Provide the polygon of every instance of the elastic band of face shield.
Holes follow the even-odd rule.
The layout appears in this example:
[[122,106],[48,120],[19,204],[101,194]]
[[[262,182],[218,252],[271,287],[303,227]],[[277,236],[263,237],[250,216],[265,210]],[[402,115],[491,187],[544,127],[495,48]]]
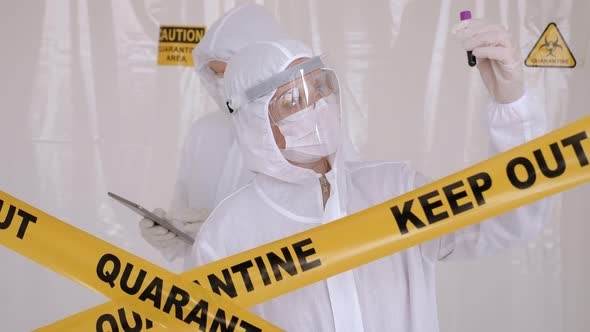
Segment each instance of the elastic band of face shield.
[[277,74],[266,80],[250,88],[245,91],[245,100],[240,100],[244,98],[239,98],[230,100],[226,103],[230,113],[232,113],[246,102],[253,101],[275,90],[279,87],[305,74],[324,67],[325,66],[320,56],[316,56],[293,66],[288,68],[282,72]]

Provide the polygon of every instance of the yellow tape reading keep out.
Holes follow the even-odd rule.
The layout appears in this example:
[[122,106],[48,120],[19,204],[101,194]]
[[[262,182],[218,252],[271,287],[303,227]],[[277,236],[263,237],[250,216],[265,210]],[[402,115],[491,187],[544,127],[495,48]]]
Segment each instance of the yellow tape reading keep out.
[[208,328],[215,330],[221,326],[240,329],[237,331],[281,331],[277,327],[263,320],[232,302],[176,275],[63,222],[1,191],[0,193],[0,220],[4,220],[0,225],[0,243],[9,248],[55,271],[99,292],[126,307],[149,316],[162,325],[180,331],[194,331],[196,327]]
[[[181,277],[187,280],[197,280],[206,287],[226,297],[232,298],[235,303],[242,306],[251,306],[410,247],[449,233],[542,198],[590,181],[590,168],[587,153],[590,149],[590,117],[586,117],[567,126],[459,172],[386,202],[342,219],[232,256],[183,273]],[[93,330],[102,316],[114,317],[123,310],[116,303],[107,303],[38,330],[47,331]],[[279,275],[271,268],[272,264],[281,264],[276,257],[283,262],[284,273]],[[153,326],[154,330],[161,330],[160,326]],[[150,312],[141,312],[152,318]]]

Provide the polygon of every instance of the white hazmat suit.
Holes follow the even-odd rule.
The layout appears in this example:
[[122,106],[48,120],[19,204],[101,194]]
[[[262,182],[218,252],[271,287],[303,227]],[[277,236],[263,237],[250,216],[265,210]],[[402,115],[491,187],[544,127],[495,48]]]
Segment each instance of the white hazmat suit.
[[245,46],[260,41],[278,40],[287,36],[283,29],[264,7],[254,4],[245,4],[230,11],[212,25],[208,32],[194,51],[194,59],[200,79],[217,103],[220,111],[213,112],[192,126],[183,150],[172,208],[193,208],[206,207],[211,211],[218,203],[250,179],[252,175],[245,172],[240,151],[237,146],[225,103],[223,87],[223,78],[217,77],[207,65],[212,60],[228,62],[232,56]]
[[[248,3],[237,7],[226,13],[211,26],[193,53],[196,70],[202,82],[221,110],[216,110],[205,115],[192,125],[183,145],[173,197],[169,211],[165,213],[162,209],[156,209],[155,213],[172,221],[175,226],[192,236],[197,232],[202,223],[219,202],[251,179],[252,174],[244,168],[241,153],[237,146],[234,133],[224,100],[223,87],[223,77],[216,75],[208,66],[209,61],[218,61],[227,62],[234,54],[247,45],[258,41],[273,40],[286,38],[286,33],[270,13],[262,6],[252,3]],[[183,255],[189,247],[175,235],[162,227],[156,226],[149,220],[143,219],[141,225],[141,230],[144,238],[170,260]]]
[[[255,173],[253,180],[223,201],[213,212],[198,233],[191,255],[192,266],[199,266],[323,224],[391,199],[426,183],[429,180],[403,162],[349,162],[341,159],[338,152],[330,157],[331,170],[325,175],[331,185],[330,197],[324,207],[319,174],[307,169],[294,166],[285,159],[274,140],[269,118],[269,103],[274,91],[262,97],[235,107],[232,115],[246,167]],[[544,224],[547,201],[541,201],[509,213],[373,262],[255,306],[251,310],[287,331],[375,331],[438,332],[435,283],[435,269],[437,261],[490,253],[536,235]],[[296,59],[313,57],[308,49],[295,41],[261,42],[247,47],[231,59],[226,71],[226,95],[231,104],[253,86],[272,79]],[[509,104],[493,104],[487,109],[491,136],[497,152],[525,142],[543,133],[545,126],[544,114],[541,109],[532,106],[532,98],[525,96]]]

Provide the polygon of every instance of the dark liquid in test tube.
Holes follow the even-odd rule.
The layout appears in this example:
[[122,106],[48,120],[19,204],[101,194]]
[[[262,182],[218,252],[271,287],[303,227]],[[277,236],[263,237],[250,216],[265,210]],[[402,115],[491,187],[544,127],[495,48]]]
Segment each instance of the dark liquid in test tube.
[[[467,57],[469,66],[474,67],[476,64],[476,58],[472,53],[472,51],[467,51]],[[462,21],[472,19],[471,12],[467,10],[468,11],[464,11],[460,12],[460,20]]]

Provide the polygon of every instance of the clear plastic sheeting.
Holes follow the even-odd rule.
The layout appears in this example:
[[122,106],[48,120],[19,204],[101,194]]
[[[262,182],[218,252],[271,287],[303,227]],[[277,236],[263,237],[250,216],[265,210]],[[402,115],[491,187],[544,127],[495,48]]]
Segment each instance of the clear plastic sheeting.
[[[217,109],[191,67],[157,66],[159,25],[210,25],[219,15],[242,1],[155,1],[55,1],[47,2],[4,1],[0,6],[0,35],[4,42],[0,59],[0,150],[0,189],[26,201],[90,233],[174,271],[180,272],[181,262],[168,263],[140,237],[137,223],[140,218],[105,195],[110,190],[149,207],[167,207],[171,198],[181,145],[192,122]],[[307,43],[315,52],[329,54],[361,110],[349,128],[365,159],[411,160],[423,172],[435,178],[454,172],[486,157],[488,137],[481,123],[489,98],[476,69],[468,67],[465,53],[449,32],[462,10],[470,9],[475,17],[483,17],[506,25],[520,49],[524,59],[549,23],[555,22],[578,63],[574,69],[526,67],[528,93],[542,99],[553,129],[589,113],[588,106],[590,27],[590,2],[583,0],[453,1],[397,0],[383,1],[339,0],[256,1],[270,9],[293,37]],[[586,259],[587,243],[590,187],[584,186],[563,194],[553,208],[552,221],[535,241],[493,257],[439,265],[439,316],[442,331],[585,331],[590,324],[586,308],[590,307],[590,260]],[[2,247],[0,251],[1,330],[9,331],[29,331],[103,302],[104,298]]]

